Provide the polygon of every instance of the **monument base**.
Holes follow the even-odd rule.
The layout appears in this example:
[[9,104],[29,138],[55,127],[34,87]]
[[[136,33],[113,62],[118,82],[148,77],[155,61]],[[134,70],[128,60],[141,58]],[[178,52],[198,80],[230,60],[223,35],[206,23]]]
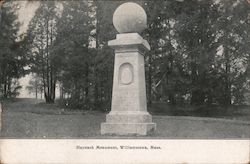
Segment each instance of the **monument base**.
[[156,128],[156,124],[154,123],[102,123],[101,126],[101,134],[107,134],[124,135],[146,135],[153,134]]
[[106,122],[101,124],[101,134],[107,134],[126,135],[148,135],[153,133],[156,129],[156,124],[152,123],[152,119],[151,115],[146,112],[112,112],[106,116]]

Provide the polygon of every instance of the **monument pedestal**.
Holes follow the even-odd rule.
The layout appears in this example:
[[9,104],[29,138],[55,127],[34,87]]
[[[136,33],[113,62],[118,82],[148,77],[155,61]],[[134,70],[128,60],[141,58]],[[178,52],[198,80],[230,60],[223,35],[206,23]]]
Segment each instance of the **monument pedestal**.
[[153,133],[156,127],[155,123],[152,123],[152,119],[151,115],[146,112],[110,112],[106,117],[106,122],[101,124],[101,134],[109,134],[128,135],[132,134],[143,135],[147,135]]
[[124,34],[117,34],[116,40],[109,41],[108,45],[115,50],[115,57],[114,70],[113,83],[112,104],[111,111],[106,117],[106,122],[101,124],[101,134],[109,134],[128,135],[133,134],[142,135],[146,135],[154,132],[156,128],[156,124],[152,122],[152,116],[147,112],[146,91],[145,79],[144,58],[144,53],[150,49],[148,42],[141,37],[138,33],[128,33]]

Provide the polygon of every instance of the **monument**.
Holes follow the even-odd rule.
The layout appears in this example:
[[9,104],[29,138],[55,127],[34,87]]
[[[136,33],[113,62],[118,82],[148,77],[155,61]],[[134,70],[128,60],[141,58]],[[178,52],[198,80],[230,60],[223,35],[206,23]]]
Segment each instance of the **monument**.
[[113,18],[113,22],[114,26],[119,33],[116,35],[116,39],[108,42],[108,45],[115,50],[115,55],[114,72],[113,81],[112,104],[110,113],[106,115],[106,122],[101,124],[101,134],[132,135],[130,134],[141,135],[147,135],[154,132],[156,128],[156,124],[152,122],[152,116],[147,112],[146,90],[145,79],[144,56],[146,51],[150,50],[150,47],[147,41],[142,38],[139,33],[143,31],[147,26],[147,17],[143,8],[135,3],[128,2],[119,6],[114,13]]

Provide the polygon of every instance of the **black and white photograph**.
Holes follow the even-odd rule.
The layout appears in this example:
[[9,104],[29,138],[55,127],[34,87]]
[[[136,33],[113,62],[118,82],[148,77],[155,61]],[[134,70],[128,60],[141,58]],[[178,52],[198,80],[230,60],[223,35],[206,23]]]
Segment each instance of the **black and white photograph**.
[[[178,149],[178,142],[192,143],[200,140],[210,142],[217,140],[223,143],[229,141],[237,141],[248,144],[241,144],[245,149],[238,153],[248,154],[245,163],[250,162],[250,0],[67,0],[0,0],[0,7],[0,149],[0,163],[27,163],[23,161],[4,161],[4,154],[16,154],[4,150],[3,142],[10,142],[34,141],[34,148],[36,141],[46,142],[55,141],[81,141],[88,144],[75,144],[75,151],[115,151],[133,153],[134,149],[141,152],[147,151],[153,155],[166,148],[160,142],[173,142]],[[149,161],[143,161],[142,157],[123,163],[152,163],[154,157]],[[61,163],[62,161],[49,161],[45,160],[36,163]],[[209,163],[205,157],[198,163]],[[175,163],[189,163],[190,161],[179,161]],[[228,161],[236,164],[243,161]],[[170,160],[160,163],[174,163]],[[76,163],[89,163],[86,161],[78,161]],[[75,163],[68,159],[65,163]],[[28,159],[29,163],[37,162]],[[143,143],[141,144],[123,144],[130,143]],[[123,161],[113,161],[119,164]],[[113,142],[117,144],[104,144]],[[117,143],[120,139],[122,144]]]

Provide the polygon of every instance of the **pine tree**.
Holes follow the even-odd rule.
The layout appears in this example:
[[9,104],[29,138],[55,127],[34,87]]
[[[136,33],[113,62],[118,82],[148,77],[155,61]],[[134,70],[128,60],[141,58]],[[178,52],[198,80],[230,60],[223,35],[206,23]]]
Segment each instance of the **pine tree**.
[[36,11],[35,15],[30,22],[29,27],[27,34],[30,52],[29,51],[30,56],[33,56],[32,61],[33,59],[31,66],[32,72],[36,73],[39,76],[43,79],[44,93],[45,100],[49,103],[53,103],[55,99],[55,91],[57,79],[57,69],[54,62],[53,57],[54,59],[53,45],[55,40],[56,34],[56,25],[58,9],[57,8],[54,1],[45,1],[41,2],[39,7]]
[[1,8],[0,15],[1,13],[0,34],[0,87],[1,93],[4,98],[15,96],[18,94],[18,91],[21,87],[18,82],[17,79],[23,76],[26,72],[24,68],[26,64],[26,58],[23,52],[24,50],[22,45],[23,41],[23,37],[18,36],[18,32],[20,25],[18,21],[17,13],[18,7],[16,3],[12,2],[4,2],[0,7]]
[[57,38],[55,42],[55,60],[61,64],[56,67],[60,69],[60,81],[62,88],[63,93],[69,96],[69,104],[73,107],[81,107],[89,108],[90,100],[90,93],[92,66],[93,65],[92,60],[93,49],[90,44],[93,39],[93,34],[94,25],[93,16],[92,3],[85,1],[73,1],[69,2],[64,2],[62,14],[58,22],[57,29]]

